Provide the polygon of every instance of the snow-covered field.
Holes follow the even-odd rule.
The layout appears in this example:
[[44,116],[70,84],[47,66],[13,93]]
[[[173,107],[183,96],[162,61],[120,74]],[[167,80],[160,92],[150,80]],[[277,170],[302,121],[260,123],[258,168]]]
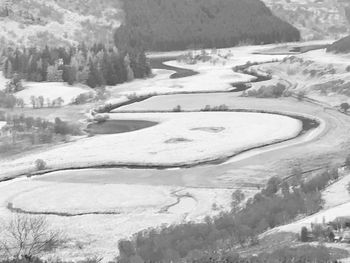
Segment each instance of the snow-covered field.
[[63,168],[106,165],[134,165],[177,166],[213,160],[230,156],[250,148],[291,138],[297,136],[302,129],[302,125],[300,121],[292,118],[273,114],[222,112],[195,112],[189,113],[182,112],[180,113],[144,113],[132,114],[118,113],[110,114],[111,119],[138,120],[146,120],[160,122],[156,126],[128,133],[97,136],[87,138],[68,144],[10,161],[0,161],[0,176],[8,176],[14,173],[25,172],[34,168],[33,162],[38,159],[44,159],[48,167],[54,169]]
[[6,88],[6,84],[7,84],[9,80],[4,77],[2,72],[0,72],[0,90],[4,90]]
[[350,174],[347,174],[347,175],[329,187],[322,193],[322,197],[325,202],[324,207],[325,208],[329,208],[349,202],[350,202],[350,194],[348,190],[348,185],[350,182]]
[[156,208],[160,208],[176,202],[176,198],[170,196],[169,188],[166,190],[162,187],[127,185],[110,185],[86,184],[44,183],[35,182],[36,187],[30,191],[26,191],[7,201],[12,203],[14,208],[21,209],[25,211],[59,213],[68,213],[74,215],[84,213],[126,213],[135,212],[135,210],[142,210]]
[[[88,215],[68,217],[49,215],[47,219],[54,229],[62,230],[68,241],[65,247],[55,252],[55,256],[68,260],[77,260],[95,256],[104,256],[104,262],[111,260],[118,254],[118,240],[129,237],[136,232],[152,227],[180,223],[186,221],[194,221],[203,220],[205,216],[215,215],[224,210],[229,209],[230,205],[232,190],[224,189],[207,189],[187,188],[166,186],[97,184],[44,182],[39,179],[18,179],[11,182],[0,183],[0,211],[2,223],[13,216],[7,208],[8,202],[13,202],[13,207],[19,207],[25,210],[41,212],[54,209],[58,212],[72,213],[81,212],[103,212],[118,211],[122,213],[112,215],[104,214],[96,215],[92,214]],[[177,202],[177,196],[185,196]],[[247,198],[253,194],[248,192]],[[215,202],[216,208],[212,207]]]
[[49,98],[50,103],[59,98],[59,97],[63,99],[62,105],[67,105],[72,103],[73,99],[77,97],[81,94],[94,93],[93,89],[83,86],[71,86],[65,83],[61,82],[47,82],[35,83],[31,82],[27,83],[27,81],[24,85],[25,89],[15,94],[17,98],[20,98],[24,100],[26,106],[31,107],[31,96],[37,97],[42,96],[44,99],[44,105],[48,105],[47,104]]

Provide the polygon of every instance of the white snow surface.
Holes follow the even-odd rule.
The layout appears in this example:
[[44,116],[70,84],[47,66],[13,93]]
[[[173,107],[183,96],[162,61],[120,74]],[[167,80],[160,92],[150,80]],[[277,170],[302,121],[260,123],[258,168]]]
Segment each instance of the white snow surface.
[[[151,227],[157,227],[191,221],[199,222],[207,216],[215,216],[221,211],[229,209],[233,190],[227,189],[204,189],[164,186],[104,184],[65,183],[53,182],[44,182],[39,180],[26,178],[0,183],[0,206],[1,222],[5,222],[14,216],[7,208],[9,202],[13,202],[14,207],[19,206],[24,210],[40,212],[50,211],[55,208],[57,212],[73,213],[80,212],[103,212],[118,211],[122,213],[112,215],[104,214],[96,215],[96,214],[68,217],[53,215],[45,215],[53,229],[62,231],[69,241],[66,247],[54,251],[54,255],[46,254],[46,257],[54,256],[65,260],[72,261],[82,260],[87,257],[102,256],[104,262],[108,262],[118,255],[118,240],[128,238],[135,233]],[[178,201],[175,195],[185,196]],[[217,205],[218,210],[213,210],[213,203]],[[247,197],[252,195],[248,193]]]
[[7,123],[4,121],[0,121],[0,131],[2,127],[4,127]]
[[42,159],[47,163],[47,167],[55,169],[63,168],[80,167],[108,164],[133,165],[152,165],[175,166],[213,160],[230,156],[247,149],[270,143],[292,138],[298,135],[302,128],[301,121],[289,117],[272,114],[224,112],[183,112],[179,113],[116,113],[110,114],[111,119],[116,120],[122,119],[127,120],[146,120],[159,122],[159,124],[149,128],[127,133],[96,136],[83,139],[76,142],[63,145],[37,153],[25,156],[11,161],[5,160],[0,160],[0,176],[7,176],[12,173],[16,174],[33,169],[35,160]]
[[330,186],[322,193],[322,197],[325,202],[324,207],[325,208],[329,208],[342,204],[349,202],[350,202],[350,194],[348,190],[347,189],[350,182],[350,174],[348,174],[342,178],[341,179]]
[[39,186],[34,188],[30,191],[26,191],[15,196],[13,199],[9,200],[15,208],[23,209],[25,211],[59,213],[68,213],[72,214],[104,212],[125,213],[135,212],[135,210],[144,210],[158,207],[158,211],[162,207],[176,202],[176,198],[170,196],[169,189],[165,189],[164,187],[132,185],[114,185],[92,184],[47,183],[35,182]]
[[61,105],[67,105],[72,103],[73,99],[82,94],[86,93],[93,92],[93,90],[87,87],[82,85],[76,86],[71,86],[65,83],[61,82],[25,82],[24,85],[25,89],[15,94],[16,98],[22,98],[24,101],[26,106],[31,106],[31,96],[38,97],[42,95],[46,106],[48,98],[51,102],[61,97],[64,101]]
[[9,81],[9,79],[7,79],[4,77],[2,72],[0,72],[0,90],[4,90],[6,87],[6,85]]

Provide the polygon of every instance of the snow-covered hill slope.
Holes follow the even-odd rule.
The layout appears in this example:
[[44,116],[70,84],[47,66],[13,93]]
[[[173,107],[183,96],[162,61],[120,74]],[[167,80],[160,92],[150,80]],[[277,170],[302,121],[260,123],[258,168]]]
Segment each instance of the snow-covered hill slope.
[[96,1],[92,0],[0,0],[0,43],[11,42],[28,46],[35,46],[64,44],[84,41],[85,43],[96,42],[101,42],[105,43],[113,40],[111,32],[114,28],[118,27],[123,19],[123,13],[119,0],[100,0]]
[[347,18],[345,9],[350,6],[350,1],[344,0],[262,0],[277,16],[290,23],[299,29],[304,40],[327,39],[338,39],[350,32],[350,26]]

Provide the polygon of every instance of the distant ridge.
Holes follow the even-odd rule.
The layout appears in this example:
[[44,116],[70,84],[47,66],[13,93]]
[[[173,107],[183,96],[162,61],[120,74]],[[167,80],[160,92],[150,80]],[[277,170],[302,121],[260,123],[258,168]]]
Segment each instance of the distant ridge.
[[350,17],[350,1],[346,0],[262,0],[272,11],[277,16],[288,22],[300,30],[302,40],[309,40],[332,39],[338,39],[347,35],[350,34],[350,26],[348,21]]
[[335,42],[327,48],[327,52],[342,53],[350,53],[350,36],[345,37]]
[[296,28],[272,14],[271,10],[260,0],[199,0],[195,1],[191,0],[123,0],[123,7],[125,14],[125,20],[123,25],[116,31],[115,38],[117,42],[122,39],[128,38],[131,45],[140,44],[150,50],[157,50],[161,51],[186,49],[190,47],[215,47],[219,48],[235,46],[241,43],[258,44],[264,44],[278,42],[298,41],[300,38],[300,33]]

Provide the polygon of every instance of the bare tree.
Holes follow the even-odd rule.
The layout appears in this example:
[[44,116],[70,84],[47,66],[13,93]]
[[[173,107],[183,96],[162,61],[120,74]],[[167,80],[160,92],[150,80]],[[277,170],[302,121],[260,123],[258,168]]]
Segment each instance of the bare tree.
[[50,251],[56,248],[62,244],[64,240],[60,232],[51,230],[49,225],[45,217],[22,215],[16,215],[4,228],[3,237],[0,241],[0,249],[4,251],[7,257],[16,259],[25,258],[31,258],[39,255],[44,252]]
[[30,99],[33,109],[34,108],[36,107],[36,98],[33,96],[31,96]]

